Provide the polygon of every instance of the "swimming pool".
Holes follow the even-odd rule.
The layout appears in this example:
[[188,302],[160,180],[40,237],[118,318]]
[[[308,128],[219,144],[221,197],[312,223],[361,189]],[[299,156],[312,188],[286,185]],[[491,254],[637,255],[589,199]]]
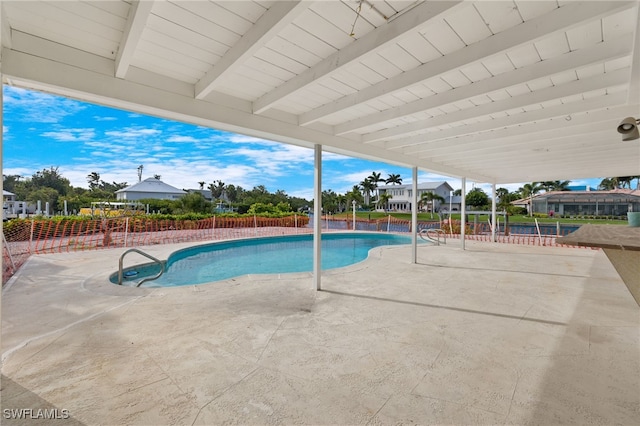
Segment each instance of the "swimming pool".
[[[313,270],[313,235],[296,235],[288,236],[235,240],[196,246],[173,252],[166,261],[166,272],[156,280],[143,283],[141,287],[159,287],[180,286],[213,282],[249,274],[268,274],[302,272],[309,272]],[[369,250],[377,246],[411,244],[411,237],[391,234],[348,233],[350,234],[327,234],[322,236],[322,248],[321,269],[325,270],[343,267],[359,262],[367,258]],[[126,278],[122,285],[135,285],[143,278],[155,275],[159,272],[159,267],[156,263],[124,268]],[[117,283],[117,272],[110,277],[111,283]]]

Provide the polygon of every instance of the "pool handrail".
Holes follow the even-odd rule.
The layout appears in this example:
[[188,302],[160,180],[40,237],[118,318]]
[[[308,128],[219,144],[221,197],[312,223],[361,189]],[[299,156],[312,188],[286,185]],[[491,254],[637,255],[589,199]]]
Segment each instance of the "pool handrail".
[[139,287],[142,283],[158,279],[165,271],[164,263],[158,259],[146,253],[141,250],[134,248],[132,248],[127,250],[120,256],[119,260],[118,281],[118,285],[122,285],[123,279],[123,260],[126,255],[131,252],[135,252],[148,258],[160,265],[160,271],[157,275],[150,277],[145,278],[141,280],[137,283],[136,287]]
[[443,244],[446,244],[446,232],[441,229],[437,228],[428,228],[422,229],[419,233],[419,235],[423,240],[435,243],[435,245],[440,245],[441,243],[440,237],[442,236],[443,240],[442,241]]

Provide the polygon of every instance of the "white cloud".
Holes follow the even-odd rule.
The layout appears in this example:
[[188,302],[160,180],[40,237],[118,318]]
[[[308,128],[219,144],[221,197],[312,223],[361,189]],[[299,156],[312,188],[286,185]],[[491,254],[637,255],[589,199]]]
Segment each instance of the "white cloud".
[[179,135],[175,135],[168,138],[167,137],[167,142],[190,142],[194,143],[199,141],[200,140],[192,136]]
[[163,132],[157,129],[147,128],[134,128],[130,127],[123,130],[118,130],[106,131],[105,135],[113,138],[128,139],[136,139],[159,135]]
[[8,86],[4,86],[3,97],[4,107],[11,109],[12,119],[16,121],[47,123],[57,123],[62,121],[65,117],[73,115],[87,108],[87,105],[77,101],[55,96],[37,91],[33,91],[15,87]]
[[95,137],[95,129],[89,128],[79,128],[77,129],[71,128],[54,131],[45,132],[41,134],[41,136],[63,142],[70,142],[89,141]]

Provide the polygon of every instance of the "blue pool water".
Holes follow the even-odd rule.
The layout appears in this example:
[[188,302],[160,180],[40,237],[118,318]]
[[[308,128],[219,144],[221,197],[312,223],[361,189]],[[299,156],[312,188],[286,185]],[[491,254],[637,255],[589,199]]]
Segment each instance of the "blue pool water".
[[[308,235],[287,236],[229,241],[192,247],[172,253],[166,261],[166,271],[159,279],[143,283],[141,287],[158,287],[179,286],[214,282],[248,274],[266,274],[300,272],[309,272],[313,270],[313,235]],[[325,270],[347,266],[361,261],[367,258],[369,250],[375,247],[386,245],[411,244],[411,237],[388,234],[351,234],[328,234],[322,236],[322,251],[321,268]],[[159,270],[159,265],[143,265],[125,269],[125,285],[134,285],[144,277],[156,275]],[[117,273],[111,276],[111,281],[117,283]]]

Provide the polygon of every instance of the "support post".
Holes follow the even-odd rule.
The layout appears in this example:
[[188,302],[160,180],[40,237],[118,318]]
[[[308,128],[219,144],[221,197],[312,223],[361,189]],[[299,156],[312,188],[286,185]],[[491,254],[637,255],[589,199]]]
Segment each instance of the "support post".
[[461,246],[464,251],[465,249],[466,222],[466,177],[461,178]]
[[491,223],[491,238],[492,242],[496,242],[497,241],[496,236],[496,207],[497,203],[496,198],[496,186],[495,182],[493,183],[492,184],[492,200]]
[[318,291],[321,291],[321,238],[322,226],[321,222],[322,208],[322,146],[317,143],[314,147],[314,226],[313,249],[314,260],[313,263],[313,280]]
[[418,180],[418,174],[417,167],[412,167],[412,194],[411,201],[412,223],[411,227],[412,233],[412,263],[417,264],[417,235],[418,231],[417,226],[417,202]]

